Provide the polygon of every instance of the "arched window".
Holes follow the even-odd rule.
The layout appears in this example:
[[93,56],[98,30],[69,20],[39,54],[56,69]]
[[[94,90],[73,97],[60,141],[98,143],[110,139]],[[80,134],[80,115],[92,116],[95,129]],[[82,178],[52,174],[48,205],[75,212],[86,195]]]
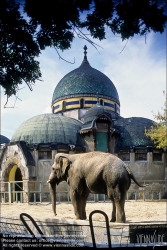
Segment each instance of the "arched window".
[[63,101],[62,104],[62,110],[65,111],[66,109],[66,101]]
[[100,105],[104,106],[102,105],[104,105],[103,99],[100,99]]
[[80,108],[83,109],[84,107],[84,99],[82,99],[84,98],[80,99]]

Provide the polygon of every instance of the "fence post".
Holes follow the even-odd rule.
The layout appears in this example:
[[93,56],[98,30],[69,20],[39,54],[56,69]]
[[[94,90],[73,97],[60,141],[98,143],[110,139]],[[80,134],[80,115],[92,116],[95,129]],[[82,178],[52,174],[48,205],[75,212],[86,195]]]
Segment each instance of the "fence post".
[[30,181],[28,179],[27,183],[28,181],[27,185],[28,183],[28,204],[30,201],[30,195],[31,197],[30,188]]
[[21,192],[20,195],[20,202],[23,203],[23,192]]
[[40,196],[40,203],[42,203],[42,182],[39,182],[39,186]]
[[159,200],[161,200],[161,191],[159,191]]
[[13,183],[8,182],[8,187],[9,199],[9,203],[12,203],[12,185],[11,184]]
[[69,202],[69,189],[67,192],[68,200],[68,204]]
[[15,192],[16,198],[16,203],[18,203],[18,192],[17,191]]
[[94,194],[94,201],[97,202],[99,201],[99,194]]
[[67,188],[68,196],[68,202],[71,202],[70,193],[70,188],[68,184]]
[[143,201],[145,201],[145,190],[143,188]]
[[34,193],[34,201],[36,204],[36,193]]
[[137,191],[135,191],[135,202],[137,199]]

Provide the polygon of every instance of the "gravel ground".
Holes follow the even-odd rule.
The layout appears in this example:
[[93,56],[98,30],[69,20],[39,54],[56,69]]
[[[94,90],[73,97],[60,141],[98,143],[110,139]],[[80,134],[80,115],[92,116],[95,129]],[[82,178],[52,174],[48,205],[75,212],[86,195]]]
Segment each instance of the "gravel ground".
[[[71,203],[57,203],[57,216],[55,217],[52,211],[51,204],[47,203],[37,204],[15,203],[10,204],[1,204],[1,216],[8,217],[12,217],[19,218],[20,213],[24,212],[29,214],[35,219],[41,219],[39,220],[48,219],[75,219],[75,214],[74,216],[73,208]],[[165,201],[155,202],[128,201],[127,201],[125,204],[125,208],[126,220],[127,223],[140,222],[163,222],[167,221],[167,204]],[[88,202],[86,207],[87,215],[87,219],[91,211],[98,210],[104,211],[108,216],[110,220],[110,216],[111,218],[112,203],[108,202]],[[93,214],[93,221],[104,221],[104,216],[97,214]]]

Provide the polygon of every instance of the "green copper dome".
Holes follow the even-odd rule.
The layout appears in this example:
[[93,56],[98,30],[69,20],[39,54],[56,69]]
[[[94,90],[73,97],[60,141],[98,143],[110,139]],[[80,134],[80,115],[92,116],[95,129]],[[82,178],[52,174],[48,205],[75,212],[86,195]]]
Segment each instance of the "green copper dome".
[[90,108],[83,117],[82,119],[83,123],[81,131],[87,129],[92,128],[94,126],[94,122],[99,116],[104,115],[106,116],[111,120],[119,117],[113,112],[108,110],[103,106],[98,103],[97,104]]
[[120,137],[117,141],[116,146],[116,148],[123,148],[135,146],[154,146],[154,144],[149,137],[146,137],[145,133],[145,129],[150,129],[150,127],[154,125],[154,121],[151,120],[146,118],[140,117],[131,117],[129,118],[121,118],[115,121],[114,123],[115,127],[120,133]]
[[119,105],[120,103],[118,94],[116,89],[113,83],[112,82],[106,75],[99,71],[91,67],[88,61],[86,55],[80,67],[70,72],[62,78],[56,87],[53,94],[52,103],[53,104],[58,101],[61,100],[72,97],[81,96],[97,96],[97,92],[98,93],[98,97],[102,98],[106,98],[111,100],[115,102]]
[[116,118],[114,117],[116,116],[114,112],[108,110],[103,106],[98,103],[97,104],[93,106],[93,107],[89,109],[83,117],[83,125],[93,121],[94,120],[100,115],[103,115],[101,114],[108,116],[112,121],[112,118]]
[[11,140],[11,142],[22,141],[24,141],[30,144],[51,143],[71,144],[74,145],[82,146],[82,139],[78,133],[78,132],[81,128],[82,124],[81,122],[72,118],[69,118],[64,116],[52,114],[43,114],[31,118],[21,124],[14,134]]

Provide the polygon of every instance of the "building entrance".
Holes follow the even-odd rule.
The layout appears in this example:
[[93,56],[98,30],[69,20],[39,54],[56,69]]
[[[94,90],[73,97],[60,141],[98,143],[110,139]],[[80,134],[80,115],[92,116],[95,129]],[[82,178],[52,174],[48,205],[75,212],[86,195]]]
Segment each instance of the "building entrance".
[[108,152],[108,133],[104,132],[96,132],[96,150],[99,151],[104,152]]
[[12,202],[19,201],[21,202],[23,189],[22,175],[20,170],[17,165],[14,165],[10,171],[9,176],[9,182],[11,182],[11,196]]

